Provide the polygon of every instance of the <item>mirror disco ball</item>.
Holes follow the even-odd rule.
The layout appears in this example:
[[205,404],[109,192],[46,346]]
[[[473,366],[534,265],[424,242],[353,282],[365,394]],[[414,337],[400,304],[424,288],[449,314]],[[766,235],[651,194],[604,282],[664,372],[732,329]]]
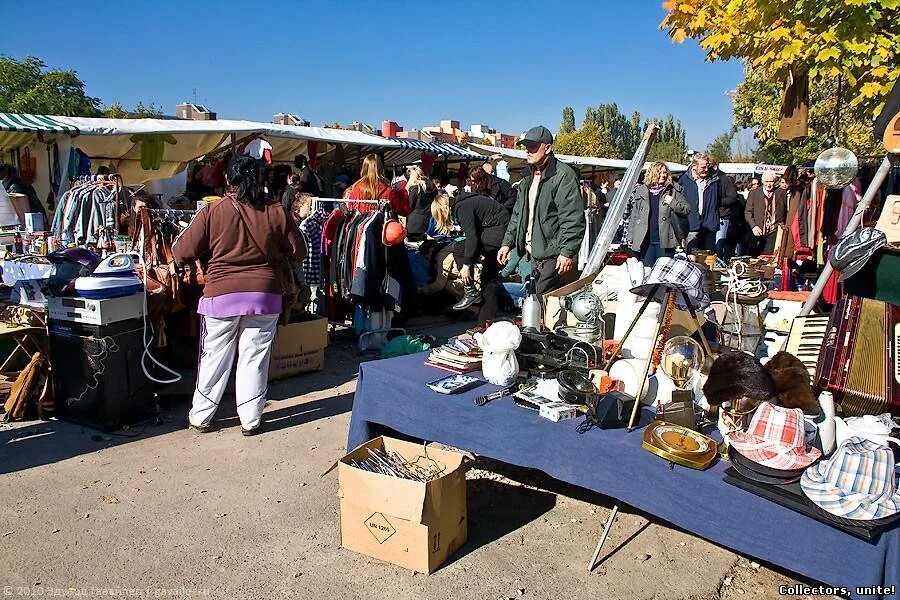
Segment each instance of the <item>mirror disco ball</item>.
[[859,166],[857,156],[847,148],[835,147],[823,151],[815,161],[814,170],[817,179],[829,188],[835,189],[845,187],[851,183],[857,174]]

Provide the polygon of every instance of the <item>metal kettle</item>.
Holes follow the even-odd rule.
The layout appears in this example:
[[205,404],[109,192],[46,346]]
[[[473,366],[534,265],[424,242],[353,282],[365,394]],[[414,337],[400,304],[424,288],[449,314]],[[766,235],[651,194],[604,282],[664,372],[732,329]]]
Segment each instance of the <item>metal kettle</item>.
[[536,281],[534,277],[530,277],[526,284],[527,290],[527,294],[522,307],[522,326],[524,330],[540,332],[543,328],[543,315],[544,309],[541,297],[536,293],[535,288]]

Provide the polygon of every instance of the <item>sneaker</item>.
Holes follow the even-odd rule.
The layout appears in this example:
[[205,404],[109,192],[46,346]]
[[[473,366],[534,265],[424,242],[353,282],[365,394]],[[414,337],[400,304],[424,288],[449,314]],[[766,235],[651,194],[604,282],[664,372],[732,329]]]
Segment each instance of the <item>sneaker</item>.
[[250,429],[245,429],[241,426],[241,432],[243,436],[252,436],[257,434],[261,432],[263,423],[262,422],[254,428]]
[[452,310],[461,311],[466,309],[473,305],[481,303],[483,301],[481,293],[473,286],[466,286],[464,297],[452,307]]
[[189,422],[188,425],[188,429],[193,430],[199,433],[207,433],[211,431],[211,426],[210,424],[203,426],[198,426],[193,424]]

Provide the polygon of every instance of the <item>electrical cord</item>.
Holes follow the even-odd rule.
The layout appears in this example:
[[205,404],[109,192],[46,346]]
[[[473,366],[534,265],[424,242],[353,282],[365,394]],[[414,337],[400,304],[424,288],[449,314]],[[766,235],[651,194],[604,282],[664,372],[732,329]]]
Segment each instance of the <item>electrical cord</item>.
[[[168,367],[155,358],[150,351],[150,347],[154,339],[154,332],[151,323],[150,328],[150,337],[147,336],[148,325],[147,274],[147,267],[142,252],[134,253],[142,266],[143,289],[142,310],[143,325],[142,338],[144,345],[141,357],[141,367],[144,374],[149,380],[159,384],[173,384],[179,382],[182,378],[181,374]],[[153,376],[149,371],[147,367],[147,357],[157,366],[164,371],[174,376],[169,379],[160,379]],[[139,248],[144,249],[144,233],[142,229],[140,236],[140,244]]]
[[67,398],[65,403],[69,406],[77,406],[82,403],[84,397],[88,392],[97,388],[100,383],[100,377],[104,373],[106,366],[105,361],[109,354],[117,352],[119,348],[115,341],[112,337],[107,336],[95,340],[99,351],[86,355],[87,361],[92,371],[88,376],[85,388],[81,393],[74,397]]
[[766,292],[767,288],[763,285],[760,279],[750,279],[742,278],[746,273],[747,267],[745,263],[738,262],[727,268],[728,282],[726,290],[726,310],[731,312],[735,330],[738,340],[738,347],[743,349],[743,316],[738,300],[739,296],[751,297],[758,296]]

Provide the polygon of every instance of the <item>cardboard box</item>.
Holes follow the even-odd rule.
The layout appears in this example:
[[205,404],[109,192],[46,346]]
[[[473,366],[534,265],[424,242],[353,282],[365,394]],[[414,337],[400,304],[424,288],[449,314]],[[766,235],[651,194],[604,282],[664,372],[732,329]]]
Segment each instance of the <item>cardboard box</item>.
[[281,379],[305,372],[320,370],[324,369],[324,350],[328,344],[327,318],[317,318],[316,319],[279,326],[273,344],[269,373],[270,380]]
[[[462,454],[384,437],[380,437],[361,445],[339,461],[338,469],[342,547],[418,572],[430,574],[467,541],[466,480]],[[349,462],[367,459],[369,448],[395,451],[411,462],[437,464],[443,471],[444,475],[426,483],[369,472],[352,466]]]

